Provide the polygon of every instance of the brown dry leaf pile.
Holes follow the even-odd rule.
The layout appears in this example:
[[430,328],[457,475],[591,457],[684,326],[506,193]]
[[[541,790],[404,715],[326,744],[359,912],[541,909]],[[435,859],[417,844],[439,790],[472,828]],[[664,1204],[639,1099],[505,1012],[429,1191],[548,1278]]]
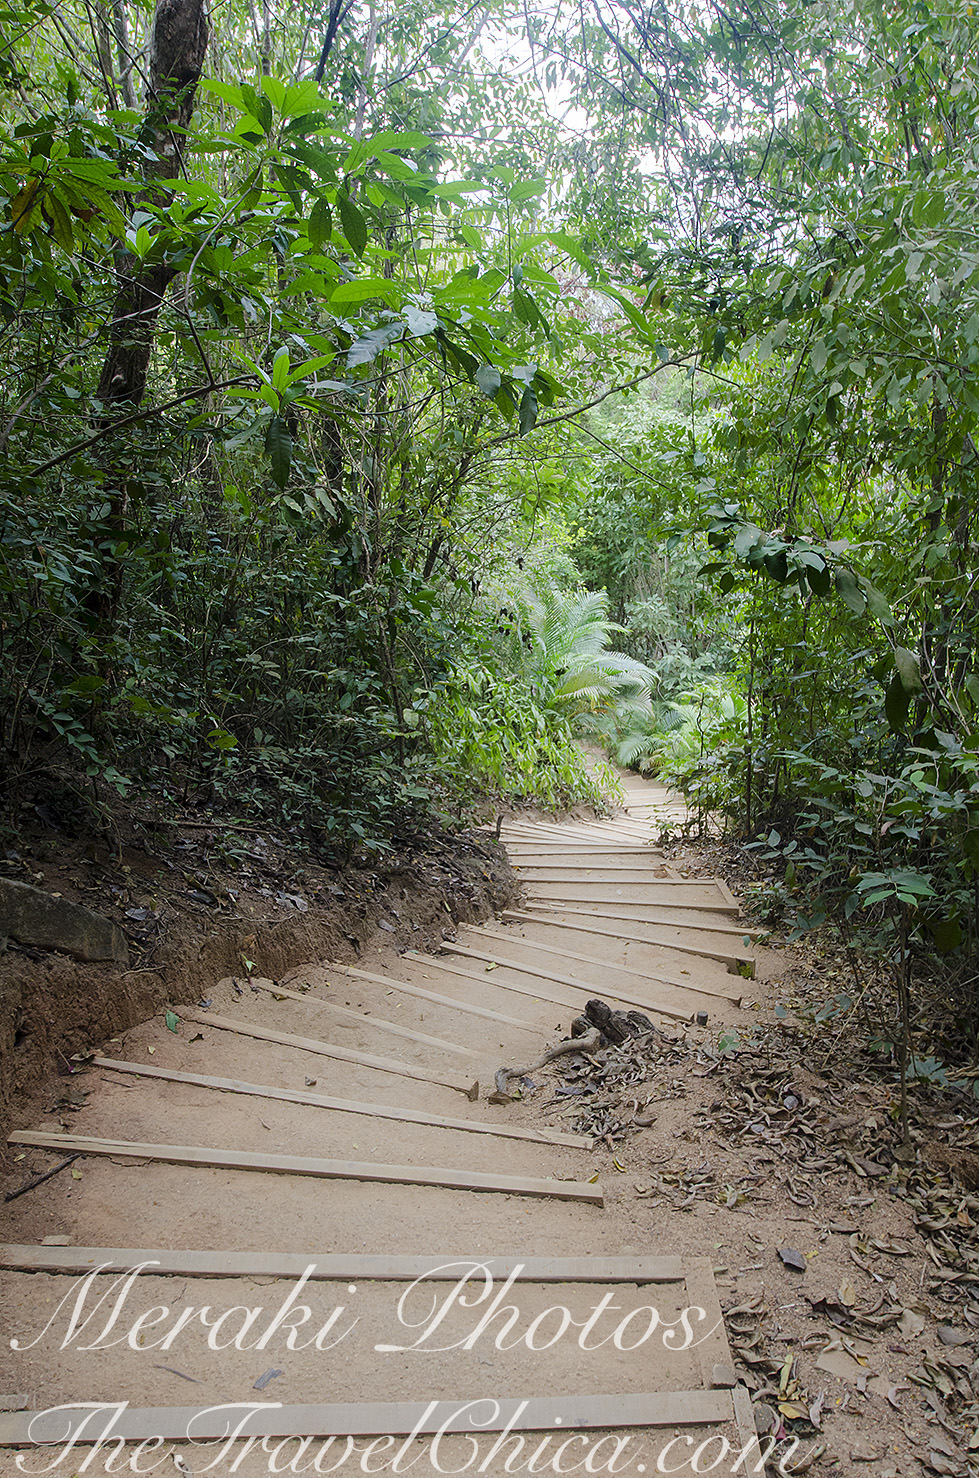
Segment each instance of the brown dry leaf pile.
[[[829,1054],[818,1026],[777,1018],[758,1024],[747,1041],[694,1028],[641,1032],[590,1056],[570,1054],[523,1086],[549,1120],[598,1138],[597,1157],[634,1177],[631,1193],[648,1208],[692,1214],[743,1213],[742,1243],[749,1259],[727,1280],[717,1267],[718,1286],[738,1289],[724,1310],[741,1380],[752,1392],[759,1432],[802,1438],[800,1472],[871,1472],[878,1478],[910,1471],[979,1478],[979,1203],[969,1187],[978,1184],[979,1109],[965,1094],[917,1084],[911,1092],[911,1142],[904,1144],[898,1112],[898,1088],[889,1065],[865,1050],[858,1032],[836,1031]],[[775,1264],[799,1292],[790,1304],[773,1301],[771,1289]],[[656,1118],[668,1105],[678,1120],[669,1140],[657,1139]],[[837,1269],[830,1286],[814,1286],[825,1267]],[[698,1147],[691,1157],[678,1153],[677,1141]],[[787,1221],[801,1223],[793,1240],[785,1235]]]

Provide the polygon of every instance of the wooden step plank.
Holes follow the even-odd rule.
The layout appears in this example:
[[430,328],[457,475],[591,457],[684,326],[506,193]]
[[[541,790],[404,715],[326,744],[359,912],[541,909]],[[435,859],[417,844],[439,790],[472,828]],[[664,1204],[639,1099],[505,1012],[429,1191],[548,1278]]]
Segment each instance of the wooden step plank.
[[257,1024],[177,1005],[172,1005],[168,1008],[184,1020],[271,1042],[385,1072],[446,1087],[463,1093],[472,1101],[478,1097],[478,1081],[453,1075],[432,1073],[395,1060],[284,1032]]
[[[506,969],[578,991],[591,998],[602,993],[603,984],[593,981],[583,981],[548,968],[536,966],[507,958],[495,952],[481,951],[460,945],[447,944],[446,948],[465,957],[485,961]],[[696,1010],[709,1004],[709,998],[689,986],[672,987],[681,993],[680,1000],[672,1003],[627,990],[616,984],[614,988],[606,984],[604,988],[613,994],[615,999],[630,1006],[677,1020],[689,1020]],[[689,1003],[682,998],[687,994],[694,999]],[[577,1010],[580,1003],[573,1003]]]
[[252,990],[264,991],[277,997],[284,997],[301,1003],[324,1008],[370,1028],[391,1034],[444,1051],[475,1058],[483,1055],[468,1047],[440,1038],[431,1036],[413,1029],[342,1006],[328,999],[317,996],[309,992],[297,992],[272,982],[250,979],[249,984]]
[[501,840],[505,843],[509,836],[533,839],[547,837],[560,841],[577,840],[593,841],[599,839],[613,841],[631,837],[636,831],[645,829],[634,823],[619,823],[610,821],[583,824],[525,825],[504,826],[501,831]]
[[352,1100],[266,1085],[110,1059],[95,1058],[94,1066],[139,1076],[184,1083],[211,1089],[278,1100],[346,1113],[512,1139],[590,1149],[594,1141],[588,1137],[543,1129],[534,1130],[511,1125],[456,1118],[404,1107]]
[[529,891],[522,906],[542,912],[588,916],[626,922],[665,924],[676,927],[706,930],[716,933],[726,933],[741,938],[746,934],[764,932],[742,927],[732,920],[730,911],[720,912],[706,908],[698,909],[665,904],[643,904],[620,900],[614,903],[596,901],[584,896],[578,899],[535,898]]
[[[640,886],[663,890],[664,901],[685,897],[691,892],[703,892],[711,901],[705,906],[711,906],[715,897],[726,904],[734,899],[726,885],[720,878],[706,876],[686,877],[666,869],[663,863],[658,863],[661,876],[649,877],[646,869],[638,869],[628,863],[620,868],[610,867],[609,872],[638,872],[642,874],[634,879],[613,877],[608,881],[615,886]],[[583,868],[575,863],[549,862],[542,868],[519,867],[521,877],[531,881],[560,880],[563,874],[570,874],[576,883],[580,880],[573,875],[583,872],[599,871],[590,867]],[[547,878],[537,878],[537,873],[548,874]],[[603,882],[605,878],[597,877],[594,881]]]
[[735,970],[750,969],[754,978],[755,960],[744,952],[739,954],[723,946],[696,942],[696,937],[691,931],[678,928],[674,932],[678,937],[674,938],[668,928],[658,929],[651,925],[651,932],[641,933],[634,928],[624,930],[605,927],[592,921],[593,916],[585,915],[561,916],[544,911],[504,910],[501,916],[504,921],[530,923],[592,935],[627,943],[636,943],[693,955],[698,958],[713,959]]
[[[134,1443],[154,1438],[169,1442],[224,1440],[232,1430],[240,1437],[393,1436],[461,1432],[474,1436],[503,1431],[567,1431],[598,1428],[710,1426],[732,1421],[735,1414],[730,1391],[687,1390],[635,1395],[589,1395],[529,1398],[510,1397],[481,1402],[476,1413],[471,1401],[385,1402],[287,1406],[271,1403],[244,1414],[240,1406],[129,1408],[115,1414],[111,1435]],[[93,1444],[103,1437],[109,1442],[107,1423],[93,1420],[92,1410],[60,1407],[57,1411],[0,1414],[0,1446],[46,1443],[63,1447]]]
[[624,853],[619,850],[581,857],[563,852],[545,855],[540,863],[531,863],[521,854],[512,863],[521,872],[543,872],[573,875],[576,879],[587,874],[611,875],[616,882],[619,874],[636,873],[642,874],[635,880],[668,883],[713,883],[716,879],[704,877],[687,878],[679,874],[660,857],[643,855],[641,848],[638,852]]
[[524,858],[514,859],[512,864],[521,877],[558,878],[568,877],[575,881],[602,881],[609,877],[614,881],[670,881],[670,876],[665,870],[663,860],[654,858],[621,861],[606,857],[579,859],[560,854],[535,863]]
[[[545,979],[550,984],[526,985],[508,980],[495,972],[491,976],[486,973],[476,974],[444,960],[408,952],[404,958],[421,962],[478,986],[489,985],[493,988],[514,993],[534,1000],[539,1004],[554,1004],[577,1014],[582,1004],[571,989],[552,988],[558,983],[551,978],[535,976],[535,979]],[[534,974],[521,969],[518,974]],[[685,1013],[682,1019],[688,1019],[690,1013]]]
[[643,923],[703,931],[712,934],[723,934],[737,937],[754,939],[771,932],[757,927],[732,923],[728,917],[717,915],[705,909],[699,915],[695,910],[672,912],[668,906],[622,904],[610,905],[583,900],[573,904],[565,904],[557,900],[546,900],[535,906],[539,912],[557,915],[585,916],[592,918],[636,924]]
[[7,1138],[9,1143],[88,1155],[125,1157],[212,1168],[235,1169],[327,1179],[345,1179],[392,1184],[404,1184],[588,1202],[600,1206],[604,1204],[601,1185],[424,1166],[399,1165],[286,1155],[206,1147],[135,1142],[40,1131],[16,1131]]
[[[362,970],[351,966],[326,963],[324,968],[381,985],[393,990],[500,1024],[504,1024],[530,1032],[539,1037],[540,1029],[530,1021],[488,1008],[468,1003],[457,998],[443,995],[417,985],[413,982],[405,982],[394,977]],[[415,959],[427,961],[430,957],[409,951]]]
[[527,885],[533,898],[550,898],[568,902],[590,901],[615,904],[630,901],[649,905],[662,904],[670,907],[736,913],[740,912],[738,902],[730,901],[720,889],[705,890],[699,895],[681,892],[675,881],[665,879],[652,883],[597,883],[588,885],[569,882],[540,882],[528,879]]
[[625,862],[647,863],[653,868],[664,868],[665,860],[662,854],[645,847],[611,847],[587,841],[573,847],[566,842],[555,842],[552,848],[547,842],[533,841],[523,845],[518,842],[507,842],[507,851],[511,860],[526,868],[537,856],[544,867],[564,856],[570,863],[583,866],[600,866],[604,862]]
[[612,964],[606,958],[566,948],[562,944],[552,945],[522,936],[516,937],[476,926],[468,926],[467,936],[475,935],[486,942],[486,948],[500,947],[511,950],[515,947],[556,959],[559,964],[564,961],[593,968],[598,978],[591,987],[593,991],[601,990],[603,975],[607,981],[612,971],[617,976],[631,976],[642,985],[650,981],[671,986],[695,994],[712,996],[739,1005],[744,988],[733,984],[726,986],[719,980],[710,979],[707,983],[663,971]]
[[91,1272],[95,1267],[107,1274],[126,1272],[151,1261],[153,1276],[258,1277],[300,1278],[305,1274],[309,1281],[413,1281],[422,1276],[428,1281],[458,1281],[464,1268],[486,1269],[496,1281],[517,1274],[523,1283],[662,1284],[684,1281],[687,1265],[677,1256],[647,1257],[586,1256],[565,1258],[435,1254],[427,1256],[401,1256],[336,1253],[332,1254],[195,1250],[138,1249],[0,1244],[0,1269],[8,1271],[60,1273]]

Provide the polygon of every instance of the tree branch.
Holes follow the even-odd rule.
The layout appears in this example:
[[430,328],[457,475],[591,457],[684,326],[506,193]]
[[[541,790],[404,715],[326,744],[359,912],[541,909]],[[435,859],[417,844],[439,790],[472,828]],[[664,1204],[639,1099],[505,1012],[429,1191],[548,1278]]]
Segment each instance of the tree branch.
[[213,391],[249,383],[255,378],[250,375],[244,375],[201,386],[150,409],[135,411],[103,427],[90,437],[74,444],[65,451],[32,469],[28,475],[34,478],[67,461],[76,454],[103,440],[122,428],[157,416],[179,405],[206,395]]

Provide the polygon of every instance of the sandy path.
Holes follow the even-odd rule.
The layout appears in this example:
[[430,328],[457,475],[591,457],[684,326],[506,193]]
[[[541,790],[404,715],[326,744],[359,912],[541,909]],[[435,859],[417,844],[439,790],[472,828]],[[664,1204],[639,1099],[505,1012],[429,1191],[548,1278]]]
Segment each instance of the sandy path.
[[[37,1130],[116,1140],[399,1165],[549,1181],[556,1191],[592,1183],[600,1166],[605,1205],[431,1186],[336,1180],[89,1156],[5,1209],[2,1236],[9,1245],[56,1239],[73,1248],[200,1249],[253,1252],[419,1254],[434,1268],[447,1257],[681,1256],[689,1282],[543,1285],[519,1278],[503,1302],[515,1311],[477,1329],[495,1294],[471,1282],[420,1347],[378,1352],[377,1344],[412,1346],[446,1293],[390,1282],[297,1284],[274,1278],[133,1277],[3,1273],[3,1328],[22,1348],[0,1350],[0,1392],[23,1393],[33,1412],[70,1401],[125,1402],[135,1409],[275,1401],[299,1412],[318,1404],[543,1399],[550,1404],[535,1424],[581,1434],[578,1446],[540,1448],[537,1470],[654,1472],[659,1449],[680,1431],[737,1441],[730,1391],[709,1389],[727,1354],[722,1330],[699,1344],[677,1324],[686,1305],[715,1300],[709,1262],[718,1255],[709,1222],[681,1218],[655,1226],[606,1153],[249,1096],[193,1084],[94,1068],[77,1080],[89,1093],[83,1109],[49,1115]],[[379,982],[319,961],[277,983],[304,996],[300,1001],[228,979],[210,995],[207,1012],[386,1059],[386,1070],[191,1022],[157,1018],[100,1047],[103,1056],[160,1069],[266,1085],[500,1126],[561,1129],[530,1103],[488,1103],[497,1067],[528,1062],[561,1036],[592,994],[628,1009],[619,992],[669,1009],[672,1023],[705,1008],[714,1021],[739,1022],[756,988],[732,959],[757,957],[736,933],[737,912],[722,884],[673,877],[647,841],[658,818],[677,816],[677,799],[634,781],[619,821],[504,828],[503,839],[528,875],[523,916],[457,932],[458,953],[425,959],[377,949],[359,965]],[[392,1471],[394,1446],[346,1454],[342,1438],[318,1455],[322,1442],[267,1451],[167,1444],[193,1472]],[[0,1452],[0,1472],[150,1471],[159,1454],[112,1453],[79,1447],[63,1454]],[[477,1462],[460,1436],[435,1451],[420,1438],[401,1461],[415,1472],[515,1470],[484,1432]],[[704,1426],[644,1427],[658,1393],[699,1392]],[[446,1078],[479,1078],[481,1097],[398,1073],[397,1066]],[[583,911],[609,935],[553,924],[540,909]],[[301,1330],[267,1327],[289,1294],[309,1315]],[[23,1173],[55,1163],[57,1155],[25,1144]],[[588,1407],[591,1394],[635,1398],[640,1408]],[[625,1420],[600,1448],[602,1414]],[[84,1330],[68,1334],[72,1306],[81,1321],[107,1293]],[[657,934],[648,912],[665,904],[665,934]],[[400,981],[444,998],[436,1002],[398,990]],[[642,1135],[624,1155],[634,1165],[642,1158]],[[682,1448],[673,1449],[671,1470],[685,1473]],[[610,1308],[581,1333],[604,1297]],[[523,1463],[544,1439],[527,1437]],[[491,1019],[462,1010],[466,1004],[496,1013]]]

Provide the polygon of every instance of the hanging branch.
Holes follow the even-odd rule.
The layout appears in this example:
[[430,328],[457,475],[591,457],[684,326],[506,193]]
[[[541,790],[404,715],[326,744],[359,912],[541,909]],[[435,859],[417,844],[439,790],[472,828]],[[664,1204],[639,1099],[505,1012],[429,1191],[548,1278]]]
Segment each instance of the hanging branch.
[[315,74],[315,81],[320,85],[340,26],[353,8],[355,0],[331,0],[326,30],[319,60]]

